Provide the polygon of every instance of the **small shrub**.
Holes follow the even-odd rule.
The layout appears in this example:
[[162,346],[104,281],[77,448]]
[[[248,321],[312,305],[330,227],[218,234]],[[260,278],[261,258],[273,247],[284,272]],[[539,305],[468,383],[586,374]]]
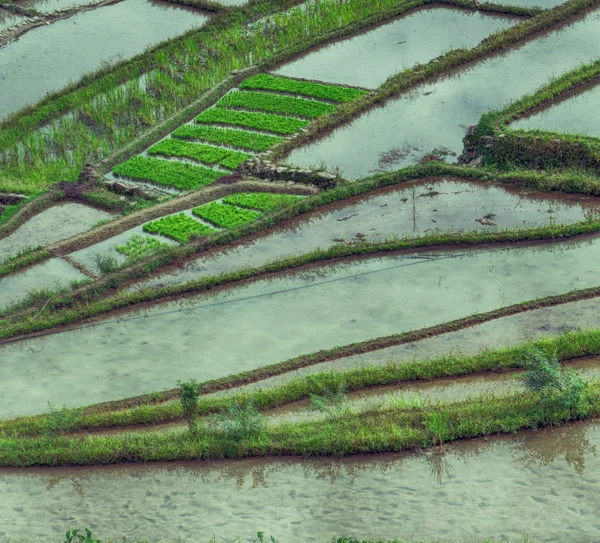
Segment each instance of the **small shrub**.
[[57,409],[55,405],[48,401],[49,412],[46,416],[45,421],[45,429],[47,434],[69,433],[75,429],[77,420],[81,412],[81,408],[75,408],[69,409],[64,404],[62,408]]
[[98,271],[103,275],[108,274],[118,269],[120,266],[116,258],[115,258],[109,254],[95,253],[93,255],[95,265]]
[[184,415],[188,422],[189,428],[192,431],[195,427],[195,423],[197,416],[198,406],[198,402],[200,391],[199,383],[194,379],[191,379],[185,382],[180,381],[176,382],[180,392],[180,402]]
[[92,533],[90,529],[86,528],[83,533],[78,529],[66,532],[65,539],[66,537],[65,543],[100,543],[100,540],[92,538]]
[[261,433],[264,427],[264,417],[255,407],[251,402],[240,402],[232,405],[227,412],[215,415],[215,421],[223,433],[233,439],[238,440],[256,436]]

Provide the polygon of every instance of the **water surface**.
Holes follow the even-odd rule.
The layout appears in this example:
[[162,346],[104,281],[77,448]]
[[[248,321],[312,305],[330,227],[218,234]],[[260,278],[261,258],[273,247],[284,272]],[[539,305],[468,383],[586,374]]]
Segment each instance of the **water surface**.
[[18,16],[7,10],[0,9],[0,31],[10,28],[16,25],[25,20],[25,18]]

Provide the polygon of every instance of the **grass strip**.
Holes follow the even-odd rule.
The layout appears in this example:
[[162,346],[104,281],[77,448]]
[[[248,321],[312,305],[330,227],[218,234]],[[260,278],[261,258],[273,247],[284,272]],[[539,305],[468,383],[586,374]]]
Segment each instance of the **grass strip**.
[[235,169],[251,157],[249,154],[212,146],[186,142],[175,139],[164,139],[159,142],[148,149],[148,155],[159,155],[167,157],[181,157],[186,158],[211,165],[217,164],[231,169]]
[[221,204],[216,202],[212,202],[192,209],[192,213],[200,218],[205,220],[221,228],[235,228],[257,219],[263,214],[252,210],[241,208],[226,204]]
[[183,190],[195,190],[213,182],[217,179],[226,175],[226,173],[186,163],[162,160],[136,156],[124,163],[115,167],[112,172],[117,176],[135,180],[144,181]]
[[50,252],[42,247],[33,248],[27,249],[11,257],[8,257],[0,261],[0,278],[20,270],[31,265],[41,262],[50,257]]
[[310,123],[309,122],[298,119],[277,115],[232,110],[228,110],[217,108],[212,108],[205,111],[195,118],[195,122],[198,123],[208,124],[215,123],[261,130],[278,134],[289,135],[293,134]]
[[261,90],[267,90],[300,95],[314,98],[318,98],[340,103],[350,102],[368,93],[368,91],[361,89],[300,80],[263,73],[249,78],[240,84],[240,88],[244,89]]
[[[287,422],[267,426],[256,433],[239,435],[205,428],[197,432],[179,431],[169,432],[123,433],[114,435],[75,437],[62,436],[44,437],[0,437],[0,467],[75,466],[162,461],[206,460],[285,455],[295,456],[320,455],[345,455],[390,452],[430,447],[438,443],[555,425],[600,415],[600,383],[586,383],[583,391],[586,413],[541,401],[538,394],[522,393],[498,397],[489,395],[472,398],[462,402],[408,409],[382,408],[356,413],[351,413],[335,418],[301,422]],[[435,416],[444,423],[436,427],[431,423]]]
[[237,91],[232,91],[224,96],[216,105],[216,107],[227,108],[237,108],[309,118],[315,118],[334,112],[337,106],[331,104],[310,100],[261,92]]
[[231,147],[253,151],[262,152],[267,150],[284,140],[280,137],[234,129],[227,129],[204,125],[188,125],[187,124],[178,128],[171,134],[173,138],[188,140],[197,140],[226,145]]
[[[200,397],[198,404],[198,414],[202,416],[223,412],[239,402],[251,402],[260,412],[281,407],[293,402],[309,398],[311,394],[321,394],[325,390],[337,390],[340,385],[348,392],[356,391],[367,387],[388,385],[490,372],[504,371],[522,368],[528,352],[535,347],[549,356],[555,354],[562,363],[580,357],[600,354],[600,329],[564,333],[560,336],[527,342],[518,346],[496,350],[485,350],[475,355],[468,356],[453,352],[430,359],[394,362],[378,365],[369,365],[343,370],[327,370],[302,377],[293,377],[287,382],[247,392],[240,392],[218,397]],[[146,403],[139,403],[131,408],[119,409],[119,405],[128,405],[133,399],[109,403],[118,409],[98,409],[95,405],[84,409],[75,417],[71,430],[75,431],[171,422],[183,419],[184,414],[178,401],[167,401],[156,403],[147,396]],[[48,425],[49,417],[45,414],[0,421],[0,435],[19,436],[43,434]],[[286,362],[219,379],[219,383],[239,383],[241,375],[245,383],[249,382],[248,376],[269,373]],[[200,391],[212,390],[216,382],[209,381],[200,384]],[[177,389],[169,391],[172,400],[176,399]]]
[[153,234],[160,234],[180,242],[184,243],[188,241],[193,237],[206,236],[213,234],[215,230],[197,221],[182,212],[178,214],[165,217],[148,223],[143,226],[143,231]]
[[265,193],[257,192],[259,193],[239,193],[227,196],[222,199],[223,202],[229,204],[245,208],[266,212],[274,211],[291,204],[300,198],[304,197],[285,194]]

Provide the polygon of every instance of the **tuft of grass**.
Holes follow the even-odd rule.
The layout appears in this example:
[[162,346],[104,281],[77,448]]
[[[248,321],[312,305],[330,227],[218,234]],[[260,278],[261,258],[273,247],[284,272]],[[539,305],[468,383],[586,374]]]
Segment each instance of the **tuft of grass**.
[[261,73],[247,79],[240,84],[240,88],[245,89],[266,90],[275,91],[323,99],[341,103],[350,102],[368,93],[367,91],[361,89],[297,80],[285,77],[270,75],[272,74]]
[[148,155],[159,155],[167,157],[181,157],[186,158],[211,165],[219,164],[230,169],[235,169],[241,164],[251,158],[250,154],[213,146],[187,142],[176,139],[164,139],[148,149]]
[[115,167],[113,173],[117,176],[154,183],[183,190],[196,190],[228,174],[223,172],[186,163],[135,156],[124,163]]
[[216,202],[212,202],[192,209],[192,213],[200,218],[205,220],[221,228],[234,228],[241,226],[257,219],[263,215],[259,212],[248,209],[239,208],[228,204],[221,204]]
[[251,132],[243,130],[222,128],[206,125],[188,125],[186,124],[178,128],[171,134],[173,138],[203,141],[230,146],[230,147],[253,151],[262,152],[271,148],[275,145],[283,141],[281,137]]
[[178,214],[165,217],[148,223],[143,226],[144,231],[150,233],[163,235],[183,243],[188,242],[192,237],[203,236],[208,236],[215,233],[215,230],[193,219],[182,212]]
[[96,269],[103,275],[108,274],[119,269],[120,265],[116,258],[109,254],[98,253],[94,253],[93,258]]
[[195,118],[196,123],[210,124],[214,123],[234,126],[238,126],[286,135],[290,135],[295,133],[300,129],[306,127],[310,122],[298,119],[279,115],[213,108],[205,111]]

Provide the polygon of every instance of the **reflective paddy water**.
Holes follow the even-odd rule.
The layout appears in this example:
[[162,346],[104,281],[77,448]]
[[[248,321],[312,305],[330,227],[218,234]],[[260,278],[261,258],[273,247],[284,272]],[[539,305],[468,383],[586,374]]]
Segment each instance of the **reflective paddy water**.
[[74,526],[90,526],[96,536],[112,540],[131,539],[198,541],[216,535],[227,539],[236,536],[251,537],[260,529],[288,543],[323,543],[335,536],[451,542],[489,539],[520,541],[526,534],[532,541],[586,543],[600,539],[600,521],[595,513],[600,506],[598,492],[600,461],[596,451],[600,443],[600,427],[593,423],[578,424],[549,430],[523,432],[518,435],[466,441],[449,446],[445,455],[436,450],[423,454],[395,454],[302,460],[279,459],[52,470],[1,470],[0,475],[0,509],[2,513],[1,535],[38,541],[59,537]]
[[287,159],[288,163],[306,167],[322,163],[331,171],[338,167],[346,179],[356,179],[377,171],[400,168],[414,162],[435,148],[446,148],[455,153],[461,153],[466,126],[477,123],[481,114],[491,109],[497,109],[544,84],[551,78],[598,57],[597,37],[600,32],[600,10],[596,9],[581,20],[528,42],[499,56],[489,58],[453,75],[432,83],[420,85],[410,92],[362,115],[351,123],[336,130],[330,135],[307,146],[295,149]]
[[370,88],[376,88],[389,77],[418,63],[426,63],[449,49],[462,47],[467,48],[473,47],[488,35],[513,25],[517,20],[511,18],[435,6],[414,12],[362,34],[329,44],[280,67],[274,73],[291,77],[297,77]]
[[130,312],[88,328],[51,334],[43,338],[17,342],[0,347],[0,394],[4,400],[0,406],[0,417],[45,410],[47,401],[73,406],[120,398],[175,386],[177,380],[195,378],[201,381],[255,368],[313,351],[438,324],[461,317],[532,299],[599,285],[597,270],[600,264],[597,240],[546,247],[379,258],[316,268],[256,282],[241,287]]

